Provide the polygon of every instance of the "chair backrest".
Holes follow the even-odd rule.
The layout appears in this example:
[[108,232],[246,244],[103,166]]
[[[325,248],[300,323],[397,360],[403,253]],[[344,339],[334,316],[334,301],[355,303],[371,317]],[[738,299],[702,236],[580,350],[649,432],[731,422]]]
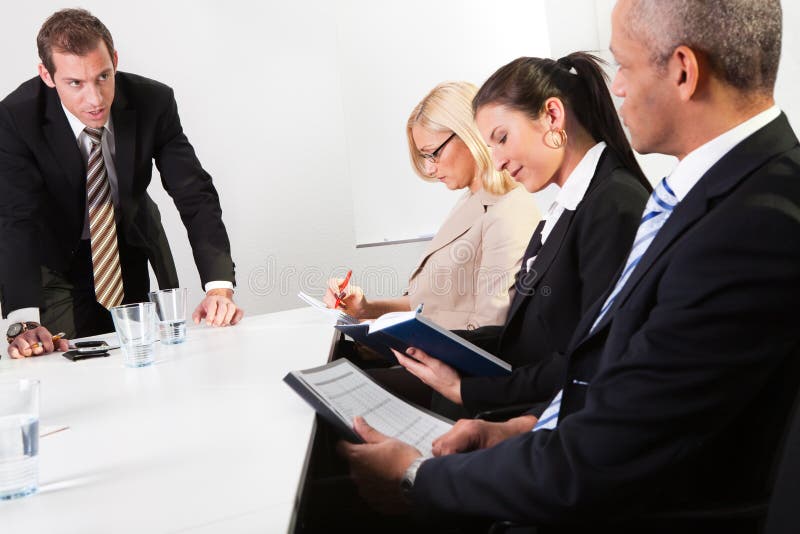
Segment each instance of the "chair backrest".
[[773,491],[771,495],[764,534],[796,534],[800,529],[800,393],[794,407],[794,412],[790,417],[790,425],[787,431],[781,458]]

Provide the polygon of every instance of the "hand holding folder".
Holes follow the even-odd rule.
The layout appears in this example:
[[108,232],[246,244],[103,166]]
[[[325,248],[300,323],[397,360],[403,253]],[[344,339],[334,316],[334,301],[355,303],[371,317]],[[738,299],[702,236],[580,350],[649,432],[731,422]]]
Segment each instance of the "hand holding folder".
[[370,377],[346,359],[340,359],[319,367],[289,372],[283,381],[313,407],[320,416],[335,427],[341,436],[355,443],[363,443],[364,439],[353,426],[354,418],[361,417],[378,432],[406,443],[429,457],[433,440],[452,429],[452,421],[415,406],[397,397],[379,385]]
[[405,354],[392,350],[399,364],[427,385],[444,396],[452,402],[458,405],[463,405],[461,394],[461,376],[455,369],[436,358],[429,355],[417,348],[409,348]]
[[337,323],[334,327],[358,342],[365,345],[396,364],[397,360],[391,349],[404,353],[411,347],[417,348],[463,373],[472,376],[501,376],[510,374],[512,368],[509,364],[421,315],[422,304],[416,311],[387,313],[373,321],[359,323],[356,318],[340,310],[327,308],[325,304],[301,292],[297,295],[308,304],[337,319]]
[[501,376],[511,373],[511,366],[507,363],[437,324],[421,314],[421,309],[411,312],[394,312],[383,315],[373,322],[346,325],[338,323],[335,328],[379,353],[391,361],[397,361],[396,356],[391,352],[392,348],[404,354],[409,347],[421,349],[424,353],[437,359],[465,374],[475,376]]

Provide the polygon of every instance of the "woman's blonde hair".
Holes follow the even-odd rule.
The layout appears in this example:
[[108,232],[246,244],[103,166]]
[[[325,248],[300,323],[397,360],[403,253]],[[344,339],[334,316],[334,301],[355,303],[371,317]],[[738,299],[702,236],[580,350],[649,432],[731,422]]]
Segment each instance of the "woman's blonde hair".
[[479,88],[468,82],[445,82],[438,85],[426,95],[410,114],[407,125],[407,135],[410,157],[415,172],[424,180],[435,182],[425,171],[425,161],[416,146],[412,134],[412,128],[417,125],[434,132],[453,132],[467,147],[474,158],[483,187],[487,192],[498,195],[506,194],[518,185],[505,171],[499,172],[495,170],[488,147],[481,137],[474,120],[472,106],[472,101]]

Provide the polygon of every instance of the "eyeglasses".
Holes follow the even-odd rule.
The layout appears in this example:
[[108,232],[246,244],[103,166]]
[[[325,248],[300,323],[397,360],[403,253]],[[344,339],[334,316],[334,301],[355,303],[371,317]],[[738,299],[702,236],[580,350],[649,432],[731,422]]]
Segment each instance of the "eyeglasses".
[[454,131],[442,144],[431,153],[421,153],[420,156],[427,161],[434,164],[438,163],[442,151],[449,142],[457,135]]

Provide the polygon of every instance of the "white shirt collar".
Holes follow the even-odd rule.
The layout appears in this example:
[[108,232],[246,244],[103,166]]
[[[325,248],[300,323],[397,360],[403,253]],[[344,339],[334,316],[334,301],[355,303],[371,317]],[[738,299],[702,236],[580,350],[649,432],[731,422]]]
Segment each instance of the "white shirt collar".
[[[565,210],[574,211],[582,200],[596,171],[597,166],[606,146],[606,142],[599,142],[588,151],[570,174],[565,182],[564,187],[560,188],[555,199],[547,211],[544,225],[541,232],[542,245],[546,242],[555,225]],[[536,256],[528,259],[527,267],[529,271]]]
[[680,202],[708,170],[727,153],[737,145],[780,115],[780,109],[774,105],[766,110],[761,112],[708,142],[689,153],[684,159],[680,161],[668,178],[668,183]]
[[[86,125],[84,124],[76,117],[61,103],[62,107],[67,118],[71,128],[74,134],[76,139],[82,134]],[[111,117],[110,113],[108,119],[104,126],[108,131],[110,133],[113,135],[113,129]]]
[[598,163],[603,152],[606,147],[606,143],[601,141],[588,150],[584,156],[567,178],[563,186],[559,190],[554,202],[567,210],[574,211],[583,198],[595,173]]

